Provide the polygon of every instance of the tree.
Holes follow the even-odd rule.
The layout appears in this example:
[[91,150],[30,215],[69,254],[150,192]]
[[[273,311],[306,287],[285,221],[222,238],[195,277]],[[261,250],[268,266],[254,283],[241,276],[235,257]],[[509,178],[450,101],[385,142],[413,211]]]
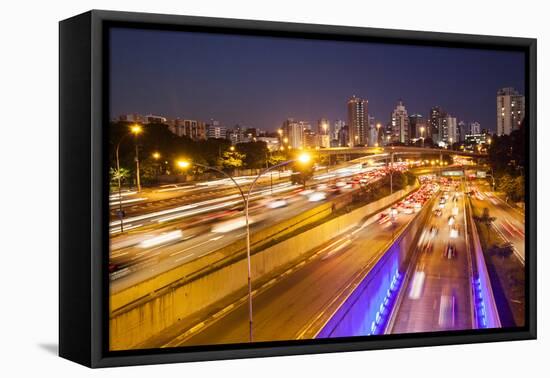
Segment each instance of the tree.
[[125,182],[125,180],[129,177],[130,173],[130,171],[129,170],[122,167],[118,170],[115,168],[111,167],[110,169],[110,173],[111,181],[112,182],[118,186],[119,177],[121,183]]
[[247,168],[258,169],[266,167],[266,158],[268,154],[267,144],[262,141],[256,141],[258,142],[238,143],[236,146],[236,150],[240,153],[245,154],[244,162],[244,166]]
[[497,183],[497,189],[502,192],[506,194],[507,199],[512,201],[517,202],[524,200],[525,194],[525,186],[524,177],[522,176],[513,177],[512,175],[508,174],[504,174],[496,179]]
[[232,170],[232,171],[241,167],[242,167],[244,159],[245,159],[246,155],[236,151],[226,151],[220,160],[220,164],[223,169]]
[[497,218],[490,216],[489,210],[488,208],[484,208],[481,216],[476,216],[475,219],[477,221],[485,226],[487,235],[487,242],[489,245],[491,238],[490,228],[495,219]]
[[287,157],[284,155],[280,153],[274,153],[270,155],[269,158],[268,163],[269,161],[269,166],[273,166],[283,162],[287,160]]
[[303,165],[295,161],[292,165],[292,169],[294,173],[292,174],[291,179],[292,184],[298,184],[302,185],[305,189],[307,181],[313,177],[314,169],[313,164]]

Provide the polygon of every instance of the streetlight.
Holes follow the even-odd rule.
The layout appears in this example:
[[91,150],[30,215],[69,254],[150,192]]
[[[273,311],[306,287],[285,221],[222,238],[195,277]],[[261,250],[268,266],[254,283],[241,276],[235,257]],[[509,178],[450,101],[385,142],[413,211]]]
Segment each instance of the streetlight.
[[137,137],[142,131],[142,129],[140,125],[136,124],[130,128],[131,131],[134,135],[136,140],[135,147],[135,151],[136,173],[136,179],[137,191],[139,192],[141,191],[140,176],[139,152],[137,141]]
[[160,164],[158,162],[159,158],[160,160],[161,154],[157,151],[155,152],[153,152],[152,155],[153,158],[156,162],[155,177],[157,185],[158,183],[158,176],[161,172]]
[[424,134],[425,128],[426,127],[422,126],[420,128],[422,143],[422,148],[424,148]]
[[[123,135],[120,139],[116,146],[115,151],[116,162],[117,170],[118,192],[119,196],[119,205],[118,216],[120,220],[120,224],[121,232],[123,232],[123,215],[122,208],[121,185],[120,163],[119,156],[119,149],[122,141],[129,135],[133,134],[136,138],[142,131],[141,125],[135,124],[130,127],[130,132]],[[138,191],[140,191],[139,172],[138,148],[136,142],[136,153],[137,173],[137,177]]]
[[262,176],[270,171],[281,167],[297,161],[301,164],[306,165],[311,162],[311,155],[306,152],[300,154],[297,158],[285,161],[267,168],[258,174],[251,184],[248,190],[245,203],[245,212],[246,228],[247,244],[246,242],[247,250],[248,291],[249,307],[249,340],[253,341],[253,336],[252,332],[253,328],[252,295],[251,276],[251,258],[250,235],[249,210],[249,202],[252,191],[258,179]]
[[261,176],[270,171],[291,163],[296,161],[305,165],[309,164],[311,160],[311,156],[306,153],[301,153],[297,159],[292,159],[272,166],[265,169],[258,174],[251,184],[246,195],[244,193],[240,185],[236,182],[234,178],[225,172],[217,168],[204,165],[197,163],[192,163],[188,160],[179,160],[175,163],[182,169],[186,169],[193,165],[212,170],[220,173],[231,180],[237,188],[243,200],[245,207],[246,237],[247,265],[248,294],[249,310],[249,341],[252,342],[253,338],[253,321],[252,302],[251,257],[250,234],[249,209],[249,202],[252,191],[257,181]]

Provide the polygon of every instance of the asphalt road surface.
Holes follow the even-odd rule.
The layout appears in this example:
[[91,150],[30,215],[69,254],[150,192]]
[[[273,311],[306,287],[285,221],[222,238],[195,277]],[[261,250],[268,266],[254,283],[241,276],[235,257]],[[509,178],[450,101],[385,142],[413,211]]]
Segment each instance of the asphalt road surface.
[[512,207],[503,200],[492,191],[487,183],[477,182],[471,185],[476,191],[478,195],[472,196],[472,204],[477,209],[476,214],[481,215],[482,208],[488,208],[490,217],[496,217],[492,225],[493,229],[500,234],[503,239],[511,243],[515,252],[517,257],[523,262],[525,261],[525,215],[517,209]]
[[[449,197],[442,209],[442,214],[438,217],[434,212],[439,206],[439,199],[433,206],[432,213],[426,223],[424,232],[419,241],[419,254],[408,281],[403,285],[403,299],[399,307],[395,309],[396,313],[394,322],[390,333],[397,334],[420,332],[429,332],[449,330],[461,330],[473,328],[473,318],[471,296],[470,261],[467,255],[465,236],[466,222],[464,215],[464,203],[465,199],[462,183],[456,191],[451,189],[448,193]],[[458,233],[451,236],[451,228],[449,222],[450,216],[454,217],[454,225]],[[457,249],[453,256],[446,255],[447,247],[450,243]],[[430,232],[432,227],[437,230],[437,234]]]
[[[349,283],[351,279],[376,257],[392,238],[392,233],[397,231],[412,219],[414,215],[398,214],[394,227],[390,223],[380,224],[377,220],[377,215],[370,218],[353,229],[334,239],[327,245],[320,247],[309,261],[289,274],[280,276],[275,284],[264,290],[259,290],[253,298],[253,341],[268,341],[296,339],[315,316],[327,310],[330,302],[340,294]],[[162,346],[169,346],[238,343],[247,342],[249,333],[248,302],[245,302],[189,338],[176,337]]]

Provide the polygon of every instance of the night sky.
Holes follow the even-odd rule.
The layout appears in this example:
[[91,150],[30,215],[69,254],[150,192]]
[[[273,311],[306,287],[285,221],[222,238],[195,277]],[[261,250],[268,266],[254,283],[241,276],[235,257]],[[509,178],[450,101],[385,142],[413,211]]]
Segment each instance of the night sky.
[[368,43],[276,38],[129,29],[111,29],[111,118],[128,113],[151,114],[207,121],[212,118],[229,127],[237,125],[275,131],[287,117],[310,121],[314,126],[319,118],[347,120],[346,102],[353,94],[368,99],[369,113],[385,125],[399,98],[403,100],[409,114],[419,113],[427,117],[431,106],[439,105],[459,120],[480,122],[483,128],[494,130],[496,121],[496,90],[509,85],[524,93],[524,54],[517,52],[378,44]]

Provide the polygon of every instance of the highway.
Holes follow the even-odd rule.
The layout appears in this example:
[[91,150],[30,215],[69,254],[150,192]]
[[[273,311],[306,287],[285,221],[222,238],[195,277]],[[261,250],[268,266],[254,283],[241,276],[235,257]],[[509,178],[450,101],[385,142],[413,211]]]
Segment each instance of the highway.
[[[489,209],[489,215],[495,218],[492,227],[503,239],[509,242],[512,246],[516,255],[523,264],[525,260],[525,216],[521,211],[509,205],[492,191],[487,183],[476,182],[472,184],[472,188],[475,194],[472,197],[472,205],[477,209],[476,213],[480,215],[483,208]],[[481,233],[486,230],[480,230]]]
[[[464,184],[459,184],[454,190],[454,185],[447,186],[447,194],[448,198],[441,208],[439,200],[434,203],[431,215],[428,219],[418,243],[417,256],[408,279],[403,286],[402,301],[394,311],[394,318],[388,333],[396,334],[470,329],[474,328],[471,295],[471,262],[466,244],[465,231],[466,229]],[[449,254],[449,244],[455,247],[454,253]],[[441,209],[441,215],[436,214]]]
[[[138,234],[136,238],[139,242],[134,241],[131,235],[121,241],[112,249],[110,262],[117,265],[117,271],[111,275],[111,291],[116,292],[139,282],[145,279],[215,251],[235,241],[245,237],[244,222],[239,228],[223,232],[216,232],[215,225],[212,221],[196,222],[181,222],[176,226],[170,225],[163,227],[158,227],[150,231]],[[251,232],[254,232],[292,217],[319,205],[319,202],[309,202],[303,196],[296,196],[289,199],[287,206],[269,210],[269,219],[266,214],[266,210],[263,206],[257,207],[251,212]],[[223,222],[242,221],[241,211],[232,211],[223,217]],[[174,240],[162,239],[165,235],[174,235]],[[151,245],[158,239],[160,245]]]
[[[111,292],[114,293],[158,274],[215,251],[235,241],[245,237],[244,219],[242,213],[242,200],[239,194],[232,194],[195,203],[135,216],[126,220],[126,231],[123,235],[115,234],[111,236],[110,264],[111,276]],[[299,186],[288,183],[275,184],[272,190],[265,187],[253,193],[250,211],[251,233],[290,218],[319,205],[323,201],[312,201]],[[360,167],[328,174],[317,174],[316,183],[318,187],[334,177],[346,181],[348,176],[360,174],[372,181],[379,179],[384,168],[380,167],[364,169]],[[340,195],[345,195],[354,189],[350,184],[339,189]],[[272,203],[282,199],[279,207],[266,208]],[[136,227],[128,232],[130,225]],[[328,200],[332,194],[327,194]]]
[[[396,216],[394,225],[387,217],[381,223],[379,214],[372,216],[345,233],[336,237],[326,244],[313,251],[309,258],[259,288],[255,288],[255,294],[253,298],[254,319],[253,334],[254,341],[290,340],[300,338],[307,329],[310,323],[317,315],[329,311],[358,273],[371,264],[384,252],[394,233],[396,234],[416,215],[401,213]],[[248,342],[248,310],[247,301],[241,302],[226,307],[231,309],[222,316],[212,315],[211,322],[205,320],[200,331],[190,334],[186,330],[182,330],[167,340],[159,337],[156,341],[159,346],[170,347],[184,345],[239,343]]]
[[[112,226],[119,225],[117,212],[121,206],[124,211],[126,217],[134,217],[140,215],[184,205],[235,194],[239,193],[233,182],[225,178],[207,181],[191,183],[170,184],[162,185],[158,187],[146,188],[139,192],[132,190],[126,190],[122,191],[120,197],[116,191],[111,193],[109,198],[110,204],[111,229],[116,231],[118,228]],[[288,183],[288,178],[292,172],[287,170],[280,173],[273,172],[273,184]],[[240,176],[235,178],[236,182],[244,189],[246,189],[256,176]],[[272,186],[269,174],[257,181],[256,190]]]

